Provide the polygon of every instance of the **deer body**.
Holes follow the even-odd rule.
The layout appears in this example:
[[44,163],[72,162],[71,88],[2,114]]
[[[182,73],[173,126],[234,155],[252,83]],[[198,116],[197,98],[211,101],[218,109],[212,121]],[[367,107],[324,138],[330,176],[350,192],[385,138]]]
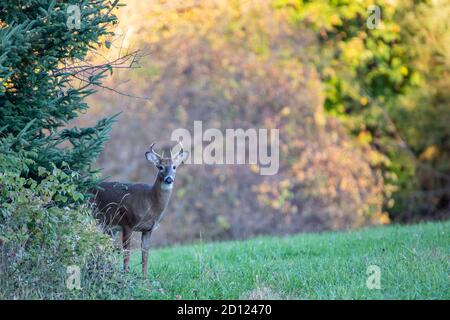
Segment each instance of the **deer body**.
[[103,226],[109,227],[120,226],[122,230],[122,242],[124,250],[124,269],[128,270],[130,247],[130,242],[133,231],[142,232],[141,246],[142,254],[142,271],[145,278],[147,274],[147,261],[150,244],[150,239],[152,232],[158,224],[168,204],[173,186],[176,168],[187,158],[188,154],[181,148],[180,152],[174,157],[166,159],[154,152],[152,144],[151,151],[146,153],[146,158],[158,168],[158,174],[153,185],[145,184],[135,184],[115,182],[104,182],[99,184],[100,190],[92,192],[96,195],[93,200],[96,206],[95,217],[101,222]]
[[143,232],[152,230],[161,217],[163,212],[167,205],[171,194],[171,190],[161,190],[160,183],[156,182],[154,185],[142,184],[131,184],[116,182],[104,182],[99,185],[103,190],[98,191],[96,203],[99,210],[97,216],[106,226],[118,226],[131,228],[135,231]]

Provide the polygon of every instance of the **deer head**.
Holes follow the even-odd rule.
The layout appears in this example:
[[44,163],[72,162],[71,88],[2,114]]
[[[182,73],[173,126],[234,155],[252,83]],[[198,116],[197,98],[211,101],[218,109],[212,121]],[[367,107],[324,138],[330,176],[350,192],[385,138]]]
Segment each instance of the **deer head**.
[[189,152],[184,150],[180,142],[177,142],[181,149],[177,152],[170,154],[170,158],[165,158],[163,152],[163,155],[158,154],[154,149],[155,142],[150,147],[150,151],[146,152],[145,156],[149,162],[156,166],[158,171],[158,175],[157,180],[160,184],[163,190],[172,190],[177,168],[188,158]]

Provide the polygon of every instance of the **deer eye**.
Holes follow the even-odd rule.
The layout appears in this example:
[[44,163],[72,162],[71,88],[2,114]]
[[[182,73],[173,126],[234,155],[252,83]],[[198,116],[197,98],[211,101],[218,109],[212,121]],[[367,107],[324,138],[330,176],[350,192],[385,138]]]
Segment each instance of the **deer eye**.
[[173,168],[174,171],[176,168],[176,166],[171,167]]
[[156,166],[158,170],[162,171],[164,169],[163,166],[159,165],[157,166]]

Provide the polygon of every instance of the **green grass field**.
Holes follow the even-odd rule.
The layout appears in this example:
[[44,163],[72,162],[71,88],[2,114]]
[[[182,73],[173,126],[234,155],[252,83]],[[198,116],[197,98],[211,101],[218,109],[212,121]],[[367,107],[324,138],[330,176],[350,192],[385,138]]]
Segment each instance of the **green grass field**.
[[[149,280],[141,280],[142,285],[133,290],[135,296],[129,298],[150,299],[341,299],[450,299],[449,275],[450,232],[450,222],[444,223],[429,223],[410,226],[392,226],[373,228],[350,232],[338,232],[318,234],[304,234],[287,237],[263,237],[245,241],[199,244],[158,249],[151,251],[150,255]],[[367,270],[373,264],[380,268],[380,281],[381,289],[368,289],[366,283],[369,276]],[[133,276],[140,276],[140,251],[135,251],[132,257]]]

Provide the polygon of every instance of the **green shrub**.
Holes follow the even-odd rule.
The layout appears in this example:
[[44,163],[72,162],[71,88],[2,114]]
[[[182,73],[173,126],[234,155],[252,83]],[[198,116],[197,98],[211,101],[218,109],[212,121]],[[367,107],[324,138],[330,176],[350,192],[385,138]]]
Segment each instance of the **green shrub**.
[[[114,250],[111,239],[102,233],[92,217],[88,206],[75,204],[77,199],[82,196],[76,189],[74,173],[70,175],[55,167],[51,172],[43,168],[39,169],[40,182],[21,176],[21,164],[34,161],[27,157],[34,154],[29,152],[18,154],[12,153],[0,155],[0,167],[10,169],[0,171],[0,299],[52,299],[75,298],[107,298],[119,287],[123,290],[128,284],[120,269],[119,256]],[[66,285],[69,266],[78,266],[81,277],[81,290],[69,290]],[[15,164],[16,170],[10,165]]]
[[[319,71],[324,84],[325,108],[328,114],[338,117],[361,147],[373,146],[371,161],[373,167],[382,169],[387,187],[385,206],[394,220],[403,221],[449,215],[450,154],[448,116],[449,97],[448,90],[449,79],[448,18],[450,7],[448,1],[390,1],[386,0],[338,1],[317,0],[306,1],[274,0],[277,8],[289,8],[291,20],[300,30],[311,29],[315,31],[319,45],[316,54],[312,59]],[[372,13],[368,9],[374,4],[380,9],[381,17],[377,28],[368,28],[367,22]]]
[[[107,63],[93,69],[87,78],[80,77],[79,67],[84,66],[87,52],[102,45],[111,34],[109,27],[117,21],[114,12],[118,1],[64,1],[42,0],[0,1],[0,142],[0,298],[28,299],[33,298],[101,298],[110,297],[110,291],[127,284],[127,278],[120,272],[111,240],[99,231],[82,194],[99,179],[91,164],[99,155],[115,117],[104,118],[94,126],[81,128],[66,125],[89,107],[84,98],[94,92],[92,86],[98,85],[106,72],[113,68]],[[68,290],[65,283],[68,277],[67,266],[79,266],[82,290]],[[81,20],[79,29],[70,29],[67,23],[71,5],[78,5]],[[74,79],[79,79],[79,85],[74,83]]]

